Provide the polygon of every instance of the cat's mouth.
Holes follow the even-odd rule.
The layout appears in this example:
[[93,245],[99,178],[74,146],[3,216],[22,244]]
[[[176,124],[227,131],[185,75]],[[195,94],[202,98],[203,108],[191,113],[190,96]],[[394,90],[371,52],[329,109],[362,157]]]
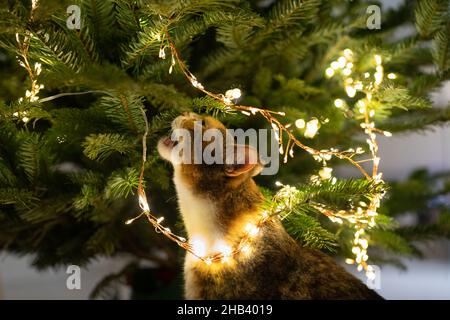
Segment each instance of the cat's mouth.
[[174,148],[178,143],[177,139],[176,141],[175,141],[169,138],[170,137],[166,137],[161,140],[161,141],[164,146],[170,149]]

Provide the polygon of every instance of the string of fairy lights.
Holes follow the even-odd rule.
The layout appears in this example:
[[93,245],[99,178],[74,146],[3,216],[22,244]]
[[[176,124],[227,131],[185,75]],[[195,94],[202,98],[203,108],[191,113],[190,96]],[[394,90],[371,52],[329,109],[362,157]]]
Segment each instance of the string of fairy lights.
[[[311,177],[312,182],[319,184],[323,181],[328,180],[335,184],[336,178],[332,176],[333,169],[326,164],[333,157],[345,160],[358,169],[366,179],[378,184],[383,183],[382,174],[379,170],[380,157],[378,151],[377,135],[391,136],[391,133],[377,129],[373,120],[376,110],[372,105],[374,94],[379,88],[385,77],[381,56],[377,54],[373,55],[374,73],[354,74],[354,54],[351,49],[345,49],[336,61],[331,62],[330,66],[325,70],[325,75],[329,79],[339,75],[348,98],[354,98],[358,92],[364,93],[364,98],[358,100],[355,105],[358,114],[355,118],[361,120],[360,125],[366,135],[371,158],[357,161],[355,157],[364,153],[363,148],[340,150],[334,148],[317,150],[301,142],[294,133],[293,125],[302,132],[305,138],[314,138],[318,132],[321,124],[317,118],[313,118],[308,121],[299,118],[293,123],[284,124],[276,117],[284,117],[285,113],[252,106],[240,105],[236,103],[241,96],[241,90],[237,88],[231,89],[222,94],[209,92],[188,68],[182,59],[170,36],[168,26],[155,36],[160,43],[159,58],[166,59],[166,49],[170,51],[171,63],[169,69],[170,74],[176,65],[193,87],[223,104],[229,110],[236,110],[247,116],[262,115],[273,129],[279,144],[279,149],[285,163],[294,156],[294,148],[297,147],[306,151],[317,161],[323,165],[318,174]],[[143,185],[147,152],[146,143],[149,127],[145,111],[141,109],[142,115],[145,122],[145,131],[142,137],[142,159],[137,192],[140,207],[142,211],[139,215],[125,222],[130,224],[144,215],[156,230],[208,265],[218,262],[229,263],[235,255],[242,254],[248,256],[251,252],[251,243],[258,235],[263,225],[270,219],[275,217],[283,219],[292,211],[298,190],[293,186],[276,183],[281,188],[274,197],[274,201],[277,205],[262,210],[260,216],[255,223],[250,223],[245,226],[241,240],[235,245],[223,243],[214,254],[205,255],[200,248],[205,245],[200,242],[186,239],[173,233],[170,229],[162,224],[164,217],[157,217],[151,211]],[[341,224],[346,221],[355,228],[352,246],[353,258],[347,258],[346,263],[356,264],[358,271],[365,270],[368,279],[376,278],[373,268],[367,263],[369,240],[366,230],[376,225],[377,211],[384,194],[380,192],[371,196],[367,203],[362,201],[350,210],[334,211],[319,203],[310,203],[313,207],[334,222]],[[39,101],[38,93],[44,86],[38,83],[37,79],[42,70],[41,63],[35,63],[33,68],[28,59],[28,52],[32,35],[28,31],[22,38],[16,34],[20,55],[17,57],[20,65],[26,69],[31,81],[31,88],[25,92],[25,99],[31,102]],[[334,106],[344,112],[350,111],[345,99],[334,99]],[[16,112],[12,115],[27,124],[29,120],[26,110],[20,113]],[[37,7],[39,0],[32,0],[30,20],[33,20],[33,14]],[[371,174],[360,165],[364,162],[372,162]],[[395,79],[396,75],[390,72],[386,78]],[[322,123],[328,123],[327,119]]]
[[[22,39],[18,32],[15,34],[18,45],[19,55],[15,57],[17,58],[21,67],[25,68],[31,81],[31,85],[30,89],[25,92],[25,100],[29,102],[35,102],[39,100],[38,93],[39,95],[40,90],[44,88],[44,85],[38,83],[37,79],[43,69],[41,63],[37,62],[34,64],[34,68],[30,63],[28,57],[29,50],[32,33],[28,29]],[[26,123],[30,120],[29,116],[28,111],[25,110],[21,111],[17,111],[13,113],[13,117],[20,119],[25,123]],[[29,20],[30,24],[34,18],[34,14],[38,6],[38,0],[31,0],[31,8]],[[19,98],[19,103],[23,103],[24,98]]]

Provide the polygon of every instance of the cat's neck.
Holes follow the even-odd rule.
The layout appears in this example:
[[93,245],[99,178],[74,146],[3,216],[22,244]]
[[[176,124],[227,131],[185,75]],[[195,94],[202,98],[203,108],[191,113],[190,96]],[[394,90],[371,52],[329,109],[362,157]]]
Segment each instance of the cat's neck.
[[178,197],[178,201],[179,207],[189,239],[194,243],[201,244],[202,248],[199,248],[201,254],[207,254],[214,253],[218,247],[225,242],[230,243],[236,241],[241,236],[242,230],[246,223],[251,222],[255,222],[259,214],[259,207],[262,197],[259,190],[254,182],[250,179],[237,189],[230,192],[218,194],[213,192],[209,193],[199,193],[194,191],[190,185],[184,182],[180,174],[175,169],[174,180]]

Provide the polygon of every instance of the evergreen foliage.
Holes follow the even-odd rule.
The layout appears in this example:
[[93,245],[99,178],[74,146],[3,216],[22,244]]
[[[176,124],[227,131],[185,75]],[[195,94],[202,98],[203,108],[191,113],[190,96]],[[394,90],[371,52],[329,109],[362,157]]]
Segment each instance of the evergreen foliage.
[[[138,212],[136,193],[142,149],[141,138],[145,129],[144,112],[149,120],[148,149],[145,182],[152,207],[174,225],[178,219],[169,180],[171,170],[154,151],[158,138],[169,129],[170,121],[182,112],[192,110],[217,116],[230,127],[259,128],[268,126],[264,119],[236,114],[216,101],[194,90],[177,67],[169,75],[170,57],[159,60],[161,30],[167,29],[185,62],[202,83],[213,91],[222,92],[239,86],[245,94],[240,103],[286,112],[283,123],[315,117],[329,120],[317,137],[306,142],[317,149],[333,147],[344,149],[359,143],[359,124],[349,119],[332,105],[335,98],[347,97],[340,83],[325,76],[324,71],[343,49],[350,48],[363,58],[378,52],[384,56],[386,70],[397,73],[397,79],[387,82],[379,91],[371,107],[378,111],[376,120],[382,129],[396,132],[431,129],[450,120],[449,106],[432,106],[428,96],[450,78],[450,0],[407,1],[405,5],[383,12],[381,30],[369,30],[365,27],[367,2],[361,1],[282,0],[262,6],[259,1],[229,0],[190,0],[176,1],[114,0],[41,1],[34,18],[30,21],[30,1],[3,1],[0,10],[0,65],[3,75],[0,83],[0,249],[19,254],[35,254],[34,265],[39,268],[86,263],[99,256],[126,252],[137,258],[164,264],[155,252],[157,248],[166,252],[172,265],[179,266],[175,245],[159,236],[144,220],[127,227],[124,222]],[[309,177],[321,167],[307,153],[296,150],[297,156],[282,167],[277,177],[259,177],[257,182],[275,193],[274,180],[295,184],[299,190],[296,206],[285,221],[288,231],[304,245],[343,255],[349,255],[353,230],[350,225],[334,225],[311,205],[315,200],[334,210],[346,209],[380,191],[378,186],[364,180],[342,180],[316,185],[309,182]],[[370,233],[374,262],[394,262],[389,253],[411,255],[420,254],[415,241],[450,236],[450,204],[440,203],[434,220],[405,227],[395,222],[395,218],[408,212],[419,217],[428,210],[434,198],[450,192],[448,181],[438,191],[434,185],[448,176],[434,177],[423,173],[414,175],[406,182],[391,185],[377,221],[378,225]],[[15,57],[20,55],[16,35],[30,34],[29,58],[31,65],[42,63],[42,72],[36,79],[45,86],[39,93],[41,101],[18,101],[30,87],[30,79]],[[77,3],[81,9],[81,30],[69,30],[66,25],[66,7]],[[389,40],[396,28],[415,25],[413,33],[396,41]],[[101,284],[106,287],[119,276],[113,275]],[[344,98],[350,105],[355,99]],[[24,111],[29,121],[22,121]],[[59,94],[64,94],[53,99],[45,99]],[[365,69],[363,63],[355,68]],[[92,295],[100,295],[99,288]]]

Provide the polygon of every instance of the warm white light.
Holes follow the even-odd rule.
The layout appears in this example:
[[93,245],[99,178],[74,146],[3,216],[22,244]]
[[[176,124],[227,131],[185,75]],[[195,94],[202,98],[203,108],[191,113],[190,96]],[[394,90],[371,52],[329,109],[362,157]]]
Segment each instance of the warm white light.
[[337,99],[334,101],[334,105],[338,108],[342,108],[344,105],[344,101],[341,99]]
[[397,78],[396,74],[392,73],[390,73],[386,76],[390,79],[396,79]]
[[241,94],[241,90],[239,88],[235,88],[226,91],[225,96],[230,99],[234,99],[235,100],[240,98],[242,93]]
[[313,138],[316,134],[319,128],[319,123],[318,119],[312,119],[306,123],[306,129],[304,133],[304,136],[307,138]]
[[230,256],[232,252],[232,248],[224,241],[222,240],[218,242],[217,242],[214,247],[213,249],[218,252],[222,254],[226,257]]
[[356,89],[354,87],[350,86],[346,86],[345,89],[348,96],[352,98],[353,97],[354,97],[356,93]]
[[150,211],[147,201],[142,195],[139,195],[139,204],[142,210],[146,211],[146,212]]
[[249,236],[252,237],[256,236],[259,232],[259,228],[256,226],[250,223],[246,225],[246,231],[247,231]]
[[347,76],[348,76],[352,73],[351,69],[347,68],[346,67],[343,71],[343,74]]
[[324,167],[319,171],[319,175],[322,180],[327,180],[331,178],[333,169],[329,167]]
[[195,254],[198,256],[202,257],[206,255],[206,244],[204,240],[201,237],[197,236],[193,236],[191,240],[190,239],[190,243]]
[[305,127],[305,123],[306,124],[304,119],[297,119],[295,122],[295,126],[298,128],[303,129]]
[[331,78],[334,74],[335,73],[333,68],[327,68],[325,72],[327,77]]
[[338,60],[338,64],[339,68],[344,68],[347,62],[346,58],[344,57],[340,57]]
[[345,262],[348,264],[353,264],[354,262],[354,260],[352,259],[347,258],[346,260],[345,258]]
[[347,58],[351,58],[353,54],[352,50],[348,48],[347,47],[344,51],[344,56]]
[[374,55],[374,58],[377,65],[381,65],[382,61],[382,59],[380,55]]

